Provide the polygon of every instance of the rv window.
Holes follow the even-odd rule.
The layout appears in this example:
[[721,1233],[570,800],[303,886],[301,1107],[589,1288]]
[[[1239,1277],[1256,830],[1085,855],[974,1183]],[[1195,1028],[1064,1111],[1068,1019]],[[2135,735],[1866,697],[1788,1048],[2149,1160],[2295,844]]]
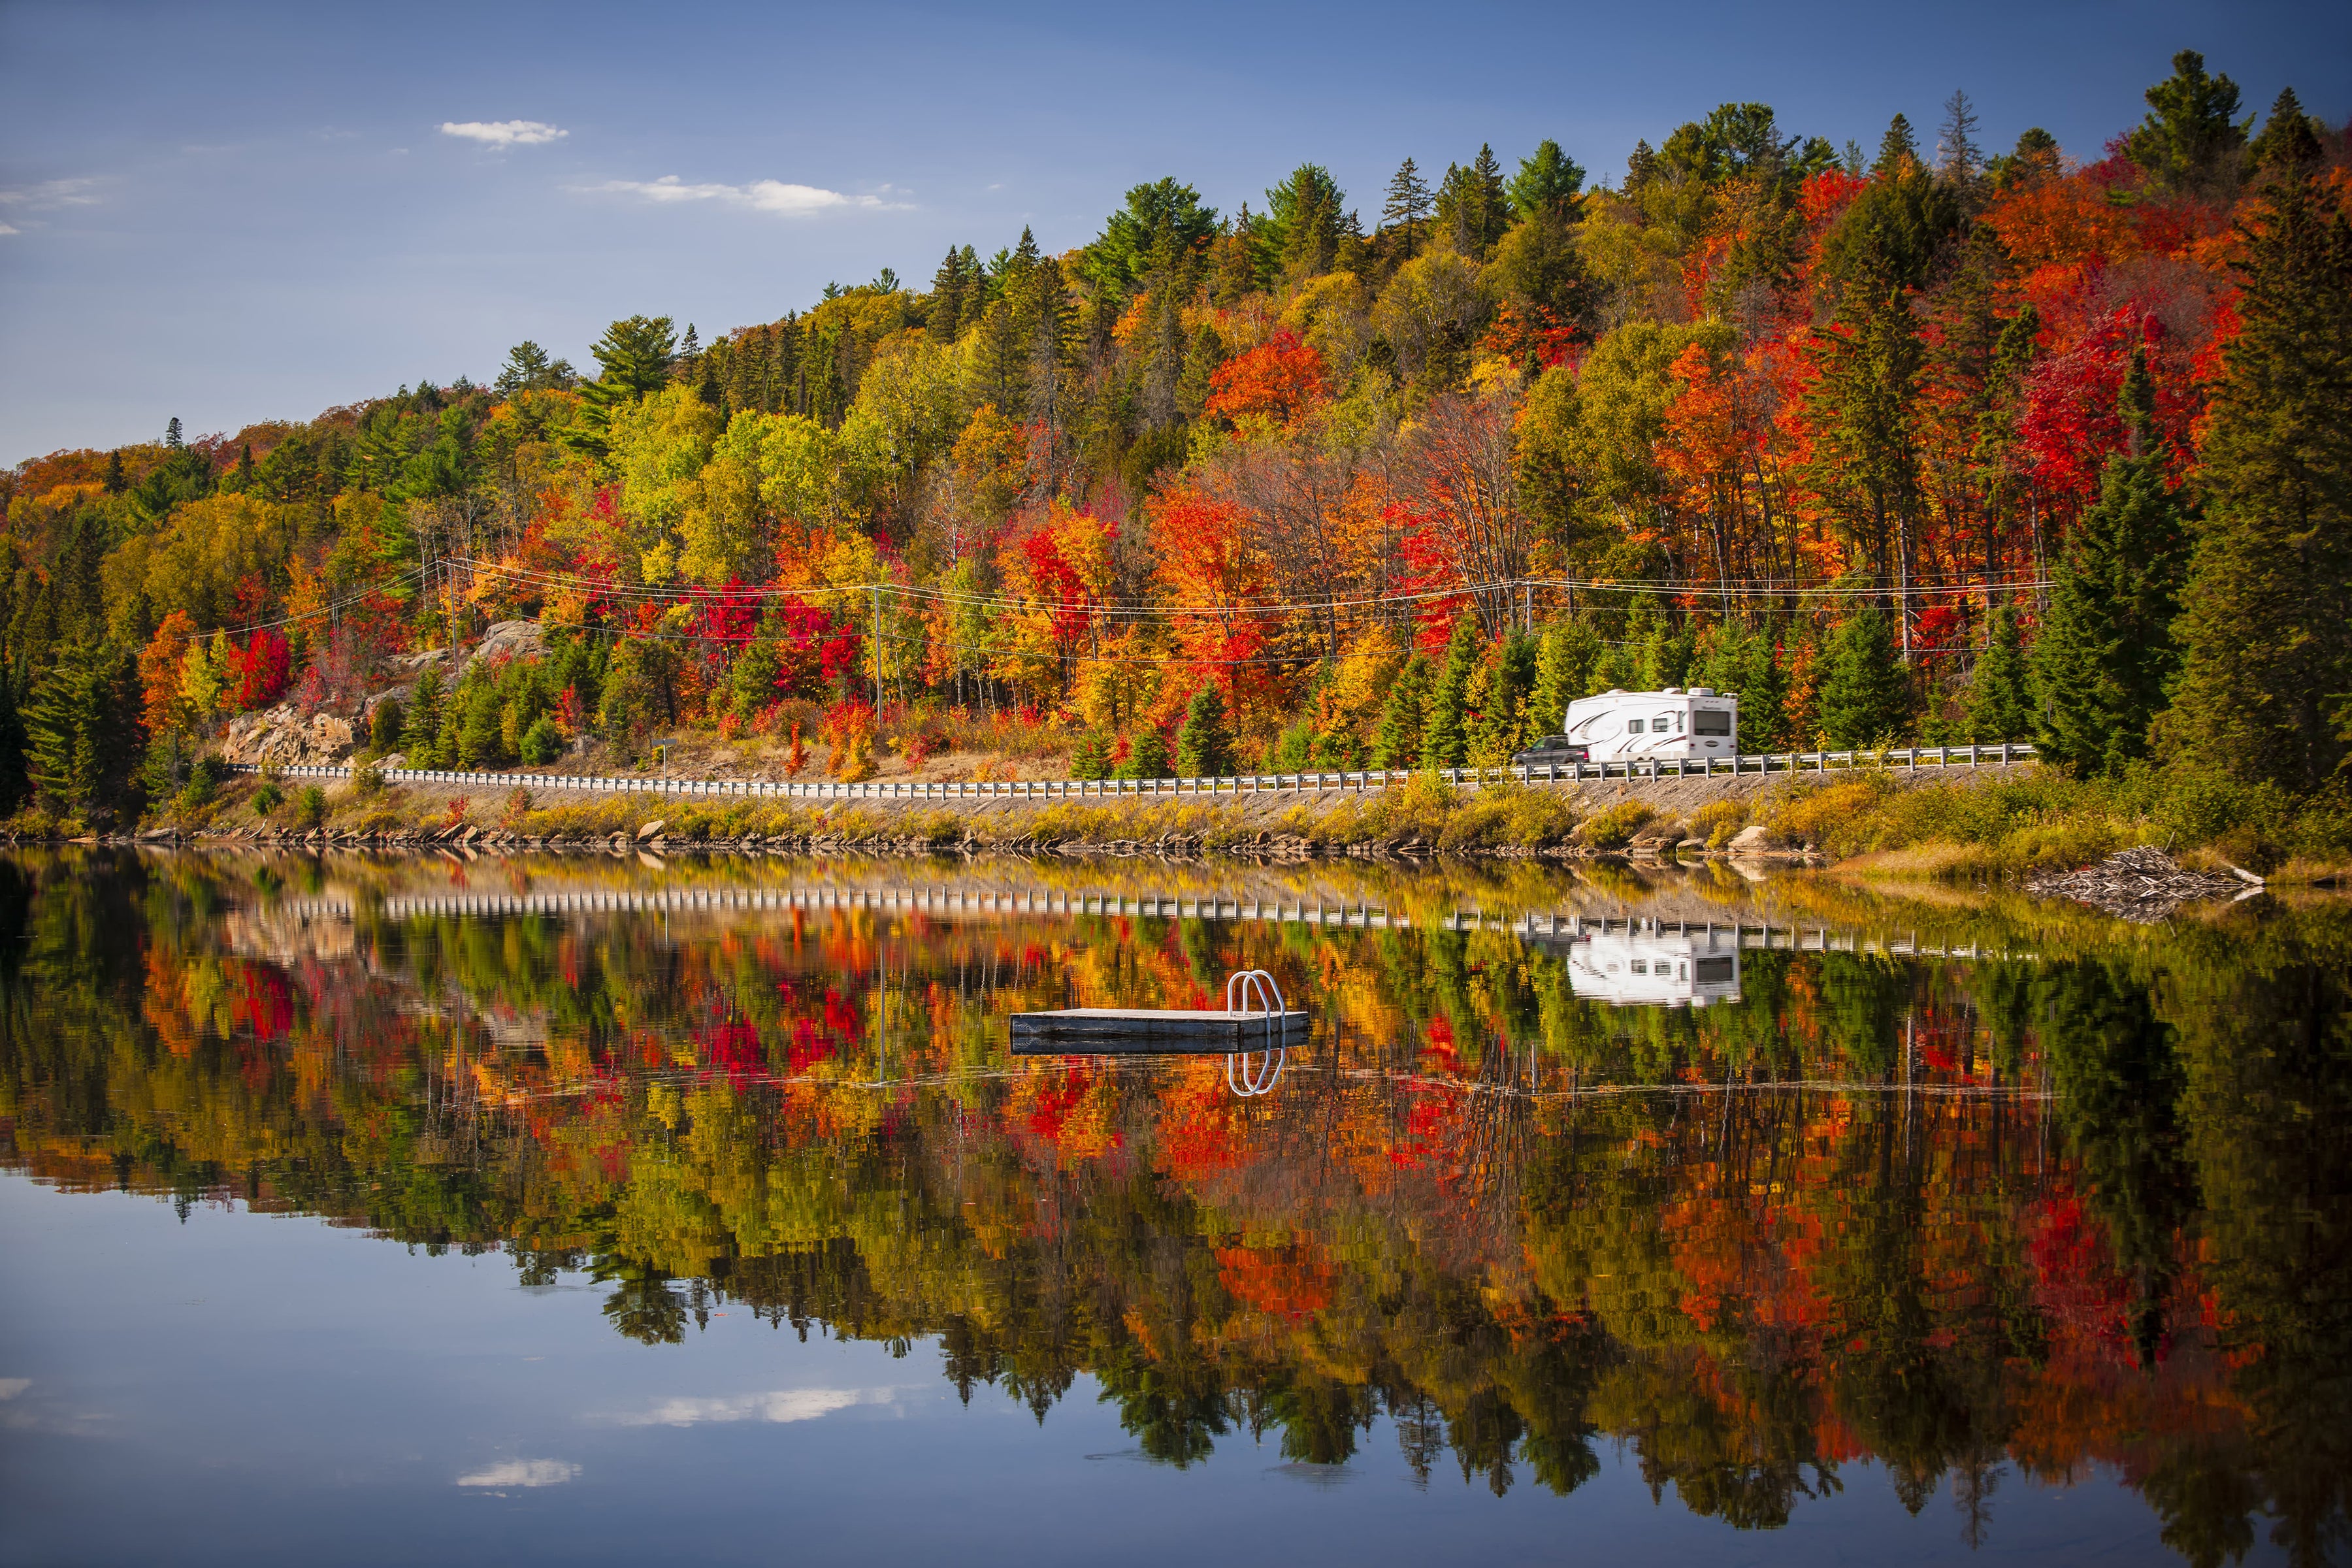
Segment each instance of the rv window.
[[1652,728],[1654,731],[1663,733],[1668,731],[1670,725],[1670,720],[1668,716],[1661,714],[1654,719]]
[[1729,735],[1731,731],[1731,715],[1727,710],[1701,710],[1694,713],[1693,725],[1694,732],[1702,735]]
[[1699,958],[1696,963],[1696,983],[1705,984],[1730,983],[1735,977],[1735,960],[1726,956]]

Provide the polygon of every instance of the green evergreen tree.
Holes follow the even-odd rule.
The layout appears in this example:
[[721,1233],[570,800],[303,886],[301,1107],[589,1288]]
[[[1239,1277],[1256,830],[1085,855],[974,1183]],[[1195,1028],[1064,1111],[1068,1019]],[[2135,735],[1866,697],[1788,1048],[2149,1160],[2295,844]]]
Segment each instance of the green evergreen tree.
[[2247,237],[2239,306],[2242,328],[2228,347],[2202,451],[2203,507],[2179,632],[2186,661],[2164,727],[2167,747],[2238,778],[2308,791],[2338,777],[2352,750],[2352,423],[2344,413],[2352,406],[2352,223],[2325,199],[2316,142],[2290,136],[2268,167],[2273,212],[2261,231]]
[[1546,633],[1539,657],[1536,686],[1531,700],[1533,725],[1538,735],[1562,732],[1570,703],[1591,693],[1603,649],[1588,616],[1570,615],[1558,618]]
[[563,744],[562,733],[552,717],[543,714],[534,720],[523,732],[518,750],[522,763],[531,766],[544,766],[555,762],[562,754]]
[[2251,121],[2237,121],[2240,89],[2227,75],[2208,75],[2200,52],[2184,49],[2173,57],[2174,76],[2147,89],[2144,96],[2151,112],[2126,140],[2126,152],[2160,189],[2180,191],[2198,189],[2226,170],[2245,142]]
[[1660,614],[1651,623],[1638,653],[1638,679],[1641,689],[1653,691],[1686,685],[1695,653],[1695,634],[1686,618],[1679,626]]
[[1653,678],[1651,649],[1667,635],[1668,627],[1655,595],[1636,593],[1621,620],[1618,640],[1606,659],[1605,672],[1612,686],[1628,690],[1658,689]]
[[2127,431],[2126,447],[2111,458],[2102,476],[2100,500],[2086,512],[2053,574],[2051,599],[2031,658],[2038,702],[2037,742],[2043,756],[2075,773],[2118,773],[2127,761],[2147,754],[2149,723],[2165,704],[2165,689],[2178,668],[2178,652],[2170,633],[2186,573],[2188,539],[2179,504],[2167,486],[2164,459],[2154,427],[2152,385],[2142,350],[2136,350],[2118,401]]
[[2251,174],[2279,166],[2292,167],[2299,161],[2298,149],[2307,146],[2315,150],[2326,125],[2305,113],[2293,88],[2283,88],[2277,96],[2262,132],[2246,148],[2247,169]]
[[611,323],[591,350],[603,373],[579,388],[582,403],[579,425],[565,432],[562,439],[577,449],[602,455],[605,447],[604,433],[613,411],[659,389],[668,382],[677,357],[672,319],[635,316]]
[[1776,659],[1769,633],[1736,621],[1718,623],[1702,639],[1691,670],[1694,684],[1739,698],[1738,747],[1743,752],[1786,749],[1785,679]]
[[1233,771],[1233,748],[1223,692],[1213,679],[1195,693],[1178,736],[1176,760],[1179,777],[1211,777],[1226,775]]
[[509,760],[506,754],[501,720],[503,705],[496,680],[478,666],[460,684],[444,723],[445,736],[454,731],[454,748],[457,765],[467,768],[503,766]]
[[0,667],[0,813],[11,813],[24,803],[29,785],[26,774],[26,734],[16,691],[16,682],[4,667]]
[[1833,747],[1849,750],[1898,738],[1909,722],[1912,708],[1910,689],[1898,661],[1887,617],[1874,606],[1855,610],[1838,626],[1824,652],[1825,668],[1818,700],[1820,727]]
[[404,708],[396,697],[386,697],[376,704],[368,716],[368,742],[370,751],[379,757],[397,750],[405,722]]
[[1410,259],[1418,249],[1433,208],[1432,194],[1425,181],[1420,176],[1413,158],[1407,156],[1391,178],[1384,197],[1380,227],[1381,233],[1391,238],[1397,261]]
[[935,276],[925,328],[927,336],[934,342],[950,343],[956,341],[963,323],[963,299],[968,280],[964,273],[962,252],[951,245]]
[[442,682],[437,671],[428,668],[417,679],[400,737],[400,746],[409,767],[430,768],[438,766],[437,739],[442,721]]
[[1400,769],[1413,766],[1421,753],[1425,714],[1432,680],[1430,663],[1425,654],[1416,650],[1409,658],[1391,685],[1376,727],[1370,752],[1371,766],[1382,769]]
[[1469,749],[1466,706],[1469,684],[1480,660],[1480,639],[1475,616],[1465,610],[1454,627],[1444,664],[1427,705],[1422,748],[1422,764],[1430,768],[1458,768],[1466,762]]
[[1484,143],[1471,166],[1450,165],[1435,196],[1435,214],[1440,232],[1445,235],[1458,252],[1473,260],[1485,260],[1509,225],[1510,206],[1499,164],[1490,146]]
[[1139,729],[1130,737],[1129,754],[1114,771],[1114,776],[1123,779],[1158,779],[1174,776],[1165,736],[1158,727],[1147,725]]
[[1877,158],[1871,172],[1880,177],[1898,176],[1907,172],[1906,164],[1918,163],[1916,137],[1906,116],[1899,112],[1894,115],[1883,137]]
[[1108,777],[1111,772],[1110,742],[1100,731],[1089,729],[1082,734],[1074,751],[1070,764],[1070,776],[1081,780],[1097,780]]
[[1986,641],[1975,666],[1967,698],[1967,713],[1969,739],[1977,744],[2022,741],[2032,731],[2034,714],[2032,700],[2031,667],[2022,644],[2021,619],[2013,605],[2004,604],[1995,606],[1986,623]]
[[1581,189],[1586,172],[1551,139],[1544,139],[1530,156],[1520,161],[1517,174],[1507,183],[1507,193],[1512,209],[1522,222],[1545,214],[1565,215],[1572,209]]
[[779,699],[778,683],[784,671],[777,642],[763,630],[742,648],[730,674],[730,708],[740,722],[748,723]]
[[1743,639],[1743,655],[1737,682],[1727,689],[1736,692],[1739,700],[1737,746],[1741,752],[1775,752],[1795,749],[1795,738],[1787,708],[1788,679],[1770,634],[1759,628]]
[[528,339],[511,348],[507,362],[493,382],[493,391],[503,399],[524,391],[566,389],[576,384],[577,374],[568,361],[551,358],[541,346]]
[[110,813],[123,804],[138,729],[121,717],[138,709],[131,662],[110,645],[77,640],[61,643],[56,660],[35,685],[23,712],[27,770],[32,784],[54,810],[87,818]]
[[1700,630],[1695,644],[1689,672],[1693,686],[1707,686],[1719,691],[1736,689],[1742,666],[1746,643],[1746,630],[1739,622],[1723,619]]
[[1475,724],[1471,748],[1473,756],[1486,765],[1499,765],[1525,745],[1538,670],[1538,644],[1533,637],[1514,630],[1494,650],[1491,679]]

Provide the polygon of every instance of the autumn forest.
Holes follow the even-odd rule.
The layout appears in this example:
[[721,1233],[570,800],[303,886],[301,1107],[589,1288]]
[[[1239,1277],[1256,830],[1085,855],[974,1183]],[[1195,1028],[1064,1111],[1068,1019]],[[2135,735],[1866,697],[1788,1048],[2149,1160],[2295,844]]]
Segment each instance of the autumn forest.
[[[229,719],[285,702],[351,715],[363,750],[426,765],[496,768],[596,750],[622,767],[680,731],[740,745],[782,770],[863,778],[946,752],[1059,757],[1078,773],[1494,763],[1558,727],[1566,700],[1590,692],[1700,683],[1741,693],[1742,749],[2029,739],[2068,772],[2112,778],[2165,768],[2303,801],[2336,790],[2352,740],[2352,151],[2287,91],[2262,113],[2188,51],[2105,149],[2063,149],[2038,129],[1988,149],[1964,93],[1930,127],[1895,115],[1875,146],[1833,145],[1755,103],[1726,103],[1596,176],[1549,141],[1509,161],[1483,145],[1352,194],[1311,163],[1227,213],[1175,176],[1135,186],[1087,244],[1055,255],[1027,232],[950,248],[926,282],[887,269],[770,321],[719,331],[651,313],[617,319],[577,364],[526,341],[488,381],[423,382],[298,421],[28,459],[5,474],[7,571],[0,582],[0,801],[54,824],[132,822],[183,797]],[[540,624],[530,646],[417,676],[411,658],[517,619]]]

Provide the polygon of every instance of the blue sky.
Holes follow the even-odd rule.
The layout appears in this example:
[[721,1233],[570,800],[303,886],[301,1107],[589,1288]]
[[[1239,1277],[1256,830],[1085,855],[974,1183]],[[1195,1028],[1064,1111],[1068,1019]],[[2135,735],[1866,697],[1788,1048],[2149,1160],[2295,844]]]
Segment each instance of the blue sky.
[[1897,110],[1930,138],[1947,96],[1966,89],[1995,148],[2038,123],[2085,157],[2143,112],[2139,94],[2185,46],[2235,79],[2256,110],[2287,83],[2333,122],[2352,115],[2352,8],[2312,4],[1640,5],[793,6],[129,5],[0,3],[0,464],[59,447],[153,438],[175,414],[192,434],[317,412],[425,378],[487,377],[522,337],[586,365],[586,344],[614,316],[666,312],[710,334],[809,305],[827,280],[864,281],[883,266],[924,282],[950,242],[993,251],[1030,224],[1048,250],[1085,243],[1129,184],[1173,173],[1228,212],[1306,159],[1326,163],[1370,220],[1390,172],[1408,153],[1433,174],[1490,142],[1507,163],[1551,135],[1597,175],[1621,171],[1629,149],[1728,99],[1771,102],[1787,131],[1872,145]]

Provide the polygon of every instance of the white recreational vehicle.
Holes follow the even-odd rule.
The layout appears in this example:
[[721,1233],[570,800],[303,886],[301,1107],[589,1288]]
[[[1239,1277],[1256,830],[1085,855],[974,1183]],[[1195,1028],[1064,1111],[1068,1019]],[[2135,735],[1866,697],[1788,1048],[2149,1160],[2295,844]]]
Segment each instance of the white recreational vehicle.
[[1697,759],[1735,756],[1738,752],[1738,696],[1696,686],[1650,692],[1612,691],[1571,702],[1566,714],[1565,734],[1547,745],[1581,748],[1586,761],[1603,762],[1634,759]]
[[1693,1006],[1736,1003],[1741,999],[1739,952],[1736,937],[1725,931],[1691,934],[1634,931],[1582,936],[1569,949],[1568,972],[1572,992],[1579,999],[1595,1000],[1613,1005]]

